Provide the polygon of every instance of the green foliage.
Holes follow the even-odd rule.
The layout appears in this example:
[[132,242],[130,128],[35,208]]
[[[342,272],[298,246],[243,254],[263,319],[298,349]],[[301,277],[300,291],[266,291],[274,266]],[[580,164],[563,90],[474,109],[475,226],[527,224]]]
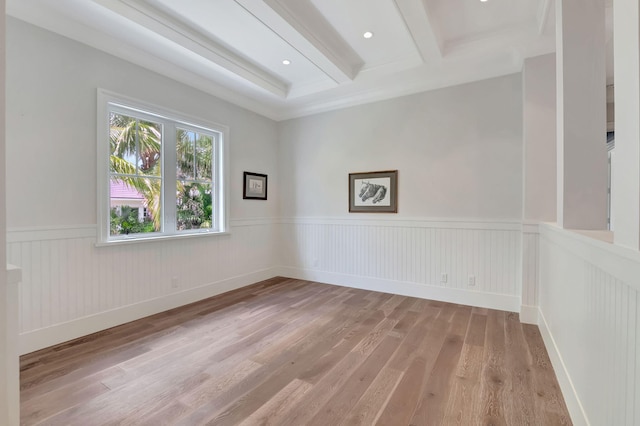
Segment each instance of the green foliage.
[[212,199],[210,185],[192,183],[190,184],[182,184],[177,193],[177,229],[182,230],[203,228],[207,228],[211,227],[212,221]]
[[139,221],[138,214],[138,209],[127,206],[120,206],[120,215],[118,212],[118,208],[111,208],[110,217],[110,235],[123,235],[153,232],[155,231],[153,222],[150,220],[145,218],[142,222]]
[[[144,174],[148,174],[159,175],[161,144],[162,139],[158,124],[137,119],[117,114],[111,114],[110,119],[110,132],[111,154],[119,158],[135,158],[140,172]],[[137,164],[131,164],[135,168]]]

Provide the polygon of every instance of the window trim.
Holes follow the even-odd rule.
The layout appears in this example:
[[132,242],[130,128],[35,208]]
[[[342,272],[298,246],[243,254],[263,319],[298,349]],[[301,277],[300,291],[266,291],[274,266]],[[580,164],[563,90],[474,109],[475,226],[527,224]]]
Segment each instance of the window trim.
[[[229,197],[229,127],[203,119],[175,111],[165,107],[146,102],[99,88],[97,92],[97,175],[97,235],[96,246],[106,246],[110,245],[197,237],[229,234],[229,212],[230,208]],[[219,204],[216,222],[219,226],[217,230],[207,229],[169,232],[165,230],[157,233],[126,235],[114,237],[110,236],[109,217],[110,219],[109,185],[110,129],[109,120],[110,104],[127,109],[148,117],[172,121],[176,125],[183,125],[191,128],[212,131],[219,133],[216,152],[220,160],[214,178],[220,182],[215,186],[221,189],[221,193],[217,199]],[[164,155],[162,156],[163,170],[166,166]],[[166,177],[162,176],[164,186]]]

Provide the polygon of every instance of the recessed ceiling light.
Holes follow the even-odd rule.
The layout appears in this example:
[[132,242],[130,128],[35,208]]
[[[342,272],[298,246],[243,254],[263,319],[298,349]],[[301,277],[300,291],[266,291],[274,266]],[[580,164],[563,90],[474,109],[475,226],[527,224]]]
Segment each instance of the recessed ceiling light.
[[489,0],[479,0],[482,2],[486,2]]
[[369,31],[368,31],[364,33],[363,36],[365,39],[369,39],[373,37],[373,33]]
[[291,61],[287,59],[286,59],[282,61],[282,64],[287,65],[291,64]]

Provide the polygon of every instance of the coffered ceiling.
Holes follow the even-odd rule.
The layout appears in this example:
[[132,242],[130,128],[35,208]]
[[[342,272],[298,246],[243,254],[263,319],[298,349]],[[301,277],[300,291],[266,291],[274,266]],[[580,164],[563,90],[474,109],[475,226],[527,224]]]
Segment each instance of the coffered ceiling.
[[[554,0],[160,0],[7,0],[7,14],[87,44],[277,120],[289,118],[511,73],[520,71],[524,58],[554,51]],[[368,39],[363,36],[366,31],[374,34]]]

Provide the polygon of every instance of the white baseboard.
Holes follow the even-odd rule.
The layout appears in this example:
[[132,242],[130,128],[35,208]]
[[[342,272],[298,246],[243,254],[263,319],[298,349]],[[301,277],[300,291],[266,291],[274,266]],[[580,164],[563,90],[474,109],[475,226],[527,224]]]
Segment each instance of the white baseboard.
[[286,267],[280,267],[278,275],[291,278],[301,279],[349,287],[402,295],[465,305],[515,312],[519,311],[520,297],[491,293],[487,293],[408,282],[397,281],[343,274]]
[[539,321],[538,308],[537,306],[521,305],[520,310],[519,318],[521,323],[529,324],[538,325]]
[[198,301],[264,280],[275,277],[278,271],[276,267],[262,270],[239,276],[149,300],[67,322],[21,334],[19,340],[19,349],[21,355],[81,337],[116,326]]
[[568,410],[571,417],[572,422],[574,426],[591,425],[578,396],[561,354],[552,335],[545,318],[541,310],[538,310],[538,316],[539,320],[538,325],[558,381]]

